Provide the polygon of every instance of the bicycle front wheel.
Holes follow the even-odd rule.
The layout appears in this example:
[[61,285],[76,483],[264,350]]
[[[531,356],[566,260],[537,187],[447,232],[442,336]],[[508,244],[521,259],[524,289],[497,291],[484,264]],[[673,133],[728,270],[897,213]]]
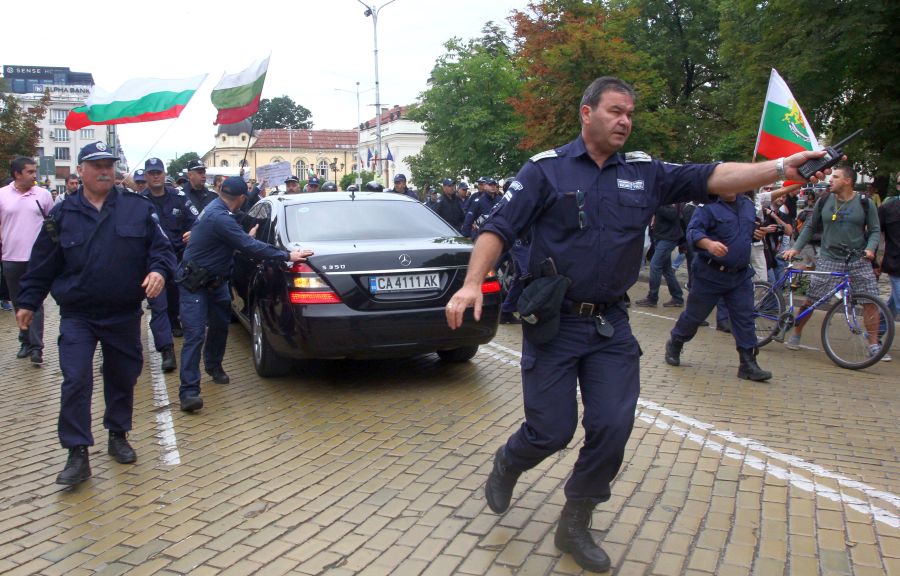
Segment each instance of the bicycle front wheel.
[[[895,329],[891,314],[886,305],[879,298],[863,293],[855,293],[847,299],[838,300],[827,312],[822,324],[821,336],[824,349],[829,358],[839,366],[849,369],[861,369],[869,367],[878,362],[892,345]],[[880,349],[873,353],[871,344],[872,339],[877,339]]]
[[784,295],[779,291],[772,289],[772,285],[764,281],[753,281],[754,299],[753,318],[758,347],[762,347],[769,343],[778,332],[779,328],[779,320],[785,309]]

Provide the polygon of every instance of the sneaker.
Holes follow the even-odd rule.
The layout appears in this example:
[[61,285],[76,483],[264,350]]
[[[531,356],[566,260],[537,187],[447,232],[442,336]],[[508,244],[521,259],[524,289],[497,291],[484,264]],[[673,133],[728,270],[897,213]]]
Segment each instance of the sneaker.
[[800,350],[800,336],[795,334],[790,336],[788,340],[783,343],[785,347],[791,350]]
[[643,298],[645,299],[638,300],[634,302],[635,305],[640,307],[657,308],[657,301],[648,299],[649,298]]
[[[877,355],[881,350],[881,344],[870,344],[868,350],[868,356],[871,357]],[[886,351],[883,357],[879,360],[883,362],[888,362],[893,361],[891,357]]]

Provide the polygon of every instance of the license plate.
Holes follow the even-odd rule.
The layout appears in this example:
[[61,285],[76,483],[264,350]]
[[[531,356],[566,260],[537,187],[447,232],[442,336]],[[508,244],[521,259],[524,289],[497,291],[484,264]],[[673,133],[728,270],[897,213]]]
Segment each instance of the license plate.
[[431,274],[404,275],[382,276],[373,276],[369,278],[370,293],[407,291],[420,290],[435,290],[439,289],[439,273]]

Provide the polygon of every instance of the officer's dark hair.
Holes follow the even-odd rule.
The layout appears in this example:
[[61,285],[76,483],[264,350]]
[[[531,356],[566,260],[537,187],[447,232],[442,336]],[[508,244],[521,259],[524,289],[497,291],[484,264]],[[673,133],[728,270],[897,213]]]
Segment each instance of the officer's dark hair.
[[857,175],[855,171],[851,166],[847,165],[840,165],[833,168],[833,171],[840,170],[845,178],[849,179],[854,185],[856,182]]
[[24,172],[23,171],[26,165],[36,165],[36,162],[33,158],[21,156],[16,156],[10,163],[10,177],[15,178],[16,174]]
[[604,92],[609,91],[616,91],[630,96],[632,100],[636,100],[636,94],[633,87],[626,82],[616,77],[608,76],[602,76],[594,80],[585,90],[579,107],[587,105],[592,109],[596,108]]

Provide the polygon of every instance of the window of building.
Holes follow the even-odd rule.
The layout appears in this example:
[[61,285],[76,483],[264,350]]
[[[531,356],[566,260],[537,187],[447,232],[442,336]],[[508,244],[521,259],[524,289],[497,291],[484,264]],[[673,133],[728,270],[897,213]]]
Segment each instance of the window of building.
[[295,165],[296,172],[295,173],[299,178],[304,179],[307,177],[307,165],[305,160],[298,160]]
[[51,137],[54,141],[61,142],[69,142],[69,131],[64,128],[53,128]]
[[323,159],[318,162],[317,174],[320,179],[324,180],[328,180],[328,174],[329,166],[327,161]]
[[226,160],[222,160],[220,163],[220,167],[228,167],[229,165],[228,161]]
[[44,148],[42,147],[38,147],[37,150],[37,156],[44,156]]
[[50,124],[64,124],[68,111],[59,109],[50,109]]
[[12,88],[14,93],[25,93],[25,79],[13,79],[12,84]]
[[70,160],[70,149],[66,147],[65,148],[61,147],[55,147],[55,160]]
[[222,135],[222,139],[221,137],[222,142],[225,142],[226,140],[226,135]]
[[56,190],[57,194],[64,194],[66,191],[66,187],[63,183],[63,185],[56,185]]
[[95,130],[92,128],[87,128],[85,129],[81,129],[80,132],[80,137],[84,139],[94,139],[95,137]]

